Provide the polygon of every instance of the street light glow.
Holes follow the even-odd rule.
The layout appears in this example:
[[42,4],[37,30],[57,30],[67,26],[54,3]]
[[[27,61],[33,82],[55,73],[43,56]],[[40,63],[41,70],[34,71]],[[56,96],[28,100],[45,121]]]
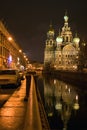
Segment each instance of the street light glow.
[[12,41],[12,37],[8,37],[8,40],[11,41]]
[[19,50],[20,54],[22,51],[23,50]]

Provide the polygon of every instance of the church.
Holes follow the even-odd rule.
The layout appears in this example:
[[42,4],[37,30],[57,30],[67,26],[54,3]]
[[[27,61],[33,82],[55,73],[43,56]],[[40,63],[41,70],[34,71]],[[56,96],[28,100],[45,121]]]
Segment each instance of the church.
[[79,55],[80,47],[79,48],[80,39],[77,35],[76,33],[73,37],[73,35],[71,29],[69,26],[68,22],[69,18],[67,14],[67,12],[64,17],[64,25],[56,38],[55,37],[55,32],[51,24],[50,27],[47,33],[47,38],[45,43],[44,58],[44,68],[53,68],[57,69],[70,70],[76,70],[77,68]]

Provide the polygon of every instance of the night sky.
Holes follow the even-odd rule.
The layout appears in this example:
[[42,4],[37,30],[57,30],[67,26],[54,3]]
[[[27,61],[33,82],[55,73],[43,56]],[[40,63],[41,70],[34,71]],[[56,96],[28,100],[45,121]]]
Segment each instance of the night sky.
[[19,43],[19,44],[23,50],[28,56],[30,60],[43,62],[44,52],[46,36],[47,30],[48,32],[50,22],[52,22],[56,34],[54,35],[57,36],[60,28],[60,31],[64,24],[64,20],[63,18],[65,14],[66,9],[67,10],[69,18],[69,25],[74,33],[77,32],[79,37],[81,37],[81,40],[83,40],[87,42],[87,7],[86,0],[43,0],[3,0],[1,1],[0,2],[0,18],[3,22],[8,30],[12,35],[16,42]]

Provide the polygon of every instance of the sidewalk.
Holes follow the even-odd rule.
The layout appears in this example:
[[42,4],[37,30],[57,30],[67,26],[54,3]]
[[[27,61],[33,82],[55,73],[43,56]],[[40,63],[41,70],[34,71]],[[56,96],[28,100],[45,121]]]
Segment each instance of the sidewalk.
[[21,87],[17,88],[17,89],[12,95],[9,99],[4,105],[1,109],[0,107],[0,130],[23,130],[25,119],[27,106],[27,102],[23,100],[25,99],[24,98],[26,94],[26,81],[27,80],[23,81]]
[[33,76],[31,76],[31,83],[30,88],[28,101],[28,105],[26,115],[24,129],[22,130],[42,130],[42,126],[40,116],[39,110],[38,101],[36,93],[36,89],[35,85],[36,87],[35,81],[35,77]]
[[25,96],[27,97],[26,92],[26,80],[22,83],[21,87],[18,88],[12,95],[4,105],[1,109],[0,107],[0,130],[49,130],[49,128],[47,124],[45,124],[49,122],[46,121],[45,123],[45,118],[44,114],[42,110],[41,104],[43,104],[40,101],[39,97],[37,97],[36,88],[37,76],[34,77],[33,74],[31,77],[30,90],[27,89],[29,91],[29,95],[28,100],[24,100],[28,98],[24,98],[26,97]]

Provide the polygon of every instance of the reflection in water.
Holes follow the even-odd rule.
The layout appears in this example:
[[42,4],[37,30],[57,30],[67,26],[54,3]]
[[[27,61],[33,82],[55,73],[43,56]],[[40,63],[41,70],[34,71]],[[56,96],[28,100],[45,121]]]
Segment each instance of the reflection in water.
[[[44,78],[44,92],[45,106],[46,112],[48,116],[49,121],[50,120],[50,118],[51,120],[54,115],[58,117],[60,117],[61,121],[62,126],[61,124],[61,126],[57,126],[59,127],[63,130],[67,130],[67,125],[69,121],[73,111],[74,111],[75,115],[76,113],[76,112],[79,108],[79,98],[77,93],[73,87],[69,84],[67,84],[61,81],[54,79],[50,79],[46,78],[45,80]],[[59,119],[57,123],[58,125],[59,121]],[[53,125],[54,125],[52,121],[51,123]],[[57,121],[57,118],[56,119]]]

